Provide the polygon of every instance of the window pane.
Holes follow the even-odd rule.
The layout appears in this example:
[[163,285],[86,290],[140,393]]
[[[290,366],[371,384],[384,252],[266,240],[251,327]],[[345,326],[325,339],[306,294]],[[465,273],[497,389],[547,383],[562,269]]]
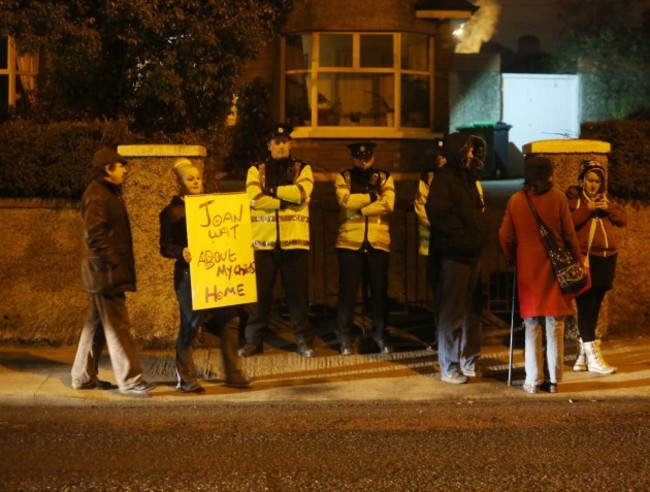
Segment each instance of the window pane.
[[360,53],[361,67],[385,67],[392,68],[394,64],[393,55],[393,35],[361,35],[360,40]]
[[7,111],[8,111],[9,93],[8,76],[4,75],[0,75],[0,121],[2,121]]
[[311,107],[309,101],[309,89],[311,78],[309,74],[298,74],[296,75],[288,75],[286,78],[286,105],[285,110],[286,118],[294,127],[301,126],[311,126]]
[[405,127],[430,127],[430,103],[429,78],[425,76],[402,75],[401,120],[401,125]]
[[8,69],[8,38],[6,37],[0,36],[0,69]]
[[390,74],[320,74],[319,81],[318,126],[394,126],[393,108],[394,104],[394,76]]
[[311,35],[291,35],[286,37],[286,70],[308,69],[311,68],[312,58],[312,39]]
[[402,68],[406,70],[411,70],[428,71],[428,39],[426,36],[407,34],[402,34],[401,60]]
[[352,67],[353,61],[353,38],[351,34],[320,34],[320,67]]

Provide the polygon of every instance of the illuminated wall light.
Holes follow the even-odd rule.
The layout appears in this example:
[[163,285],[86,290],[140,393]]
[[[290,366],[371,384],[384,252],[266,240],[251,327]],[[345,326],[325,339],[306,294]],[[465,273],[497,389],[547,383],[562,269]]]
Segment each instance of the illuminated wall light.
[[452,33],[453,35],[457,37],[461,37],[463,35],[464,31],[465,24],[463,21]]

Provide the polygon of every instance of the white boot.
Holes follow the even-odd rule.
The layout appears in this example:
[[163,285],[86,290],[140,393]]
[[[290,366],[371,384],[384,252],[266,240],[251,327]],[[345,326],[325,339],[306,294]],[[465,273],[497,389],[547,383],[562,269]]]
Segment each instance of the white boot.
[[581,338],[578,339],[579,347],[579,351],[578,356],[575,363],[573,367],[573,372],[583,372],[588,370],[584,345]]
[[616,368],[608,365],[604,360],[600,348],[600,340],[596,340],[593,342],[589,342],[583,343],[584,348],[587,358],[587,364],[589,372],[595,372],[601,374],[611,374],[615,372]]

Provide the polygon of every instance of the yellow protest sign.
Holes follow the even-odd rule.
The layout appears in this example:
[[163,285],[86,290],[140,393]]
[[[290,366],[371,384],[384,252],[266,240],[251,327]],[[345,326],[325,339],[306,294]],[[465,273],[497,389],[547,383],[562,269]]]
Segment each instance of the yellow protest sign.
[[188,245],[192,257],[190,268],[193,308],[197,310],[249,303],[257,301],[255,267],[252,240],[249,199],[245,192],[201,195],[187,195],[185,199]]

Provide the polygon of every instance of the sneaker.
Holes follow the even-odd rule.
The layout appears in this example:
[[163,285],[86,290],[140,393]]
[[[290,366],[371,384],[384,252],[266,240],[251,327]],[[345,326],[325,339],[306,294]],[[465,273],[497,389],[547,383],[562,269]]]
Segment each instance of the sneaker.
[[450,374],[441,374],[440,378],[442,382],[458,385],[468,383],[468,377],[462,374],[456,373],[452,373]]
[[242,358],[252,357],[254,355],[263,352],[263,348],[262,344],[258,344],[246,343],[243,347],[238,350],[238,356]]
[[306,358],[312,358],[316,356],[316,354],[314,350],[309,344],[305,343],[298,343],[297,348],[297,353],[302,356]]
[[547,382],[545,382],[542,386],[543,390],[553,394],[558,392],[558,387],[557,383]]
[[85,383],[78,384],[73,382],[71,387],[76,390],[86,390],[90,389],[107,390],[112,390],[117,388],[117,386],[107,381],[100,380],[96,377]]
[[385,339],[377,339],[379,340],[375,340],[380,352],[383,353],[393,353],[394,349],[390,343]]
[[352,348],[350,344],[346,342],[342,342],[340,346],[340,354],[344,356],[348,356],[352,355]]
[[539,392],[539,386],[534,384],[524,383],[522,389],[527,393],[531,394],[535,394]]
[[140,395],[144,395],[150,391],[155,388],[155,384],[144,382],[142,382],[132,387],[124,389],[119,389],[120,393],[127,395],[132,395],[136,396]]
[[462,369],[462,374],[468,377],[476,377],[481,378],[489,376],[491,371],[487,368],[480,366],[476,365],[472,368],[468,368]]
[[179,382],[176,387],[176,390],[185,393],[195,393],[199,394],[205,392],[205,388],[195,381],[189,382]]

